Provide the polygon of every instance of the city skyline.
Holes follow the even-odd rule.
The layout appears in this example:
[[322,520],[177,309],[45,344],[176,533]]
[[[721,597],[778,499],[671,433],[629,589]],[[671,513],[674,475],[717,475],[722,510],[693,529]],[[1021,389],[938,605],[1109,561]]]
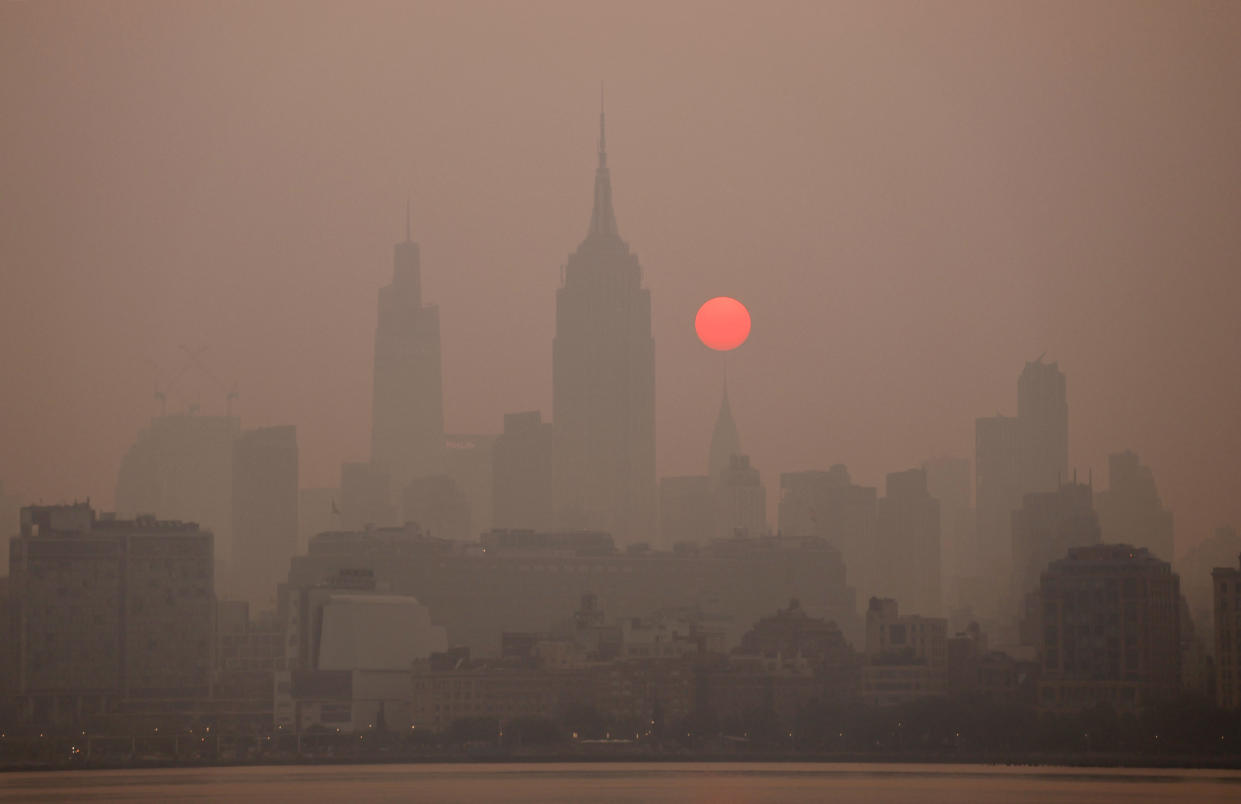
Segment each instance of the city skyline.
[[[944,96],[961,116],[921,123],[905,138],[866,152],[865,171],[849,167],[865,136],[894,131],[925,103],[892,77],[865,99],[829,71],[797,83],[778,62],[767,79],[737,89],[768,115],[769,126],[737,125],[726,93],[699,71],[720,61],[676,62],[708,92],[694,112],[677,113],[672,95],[655,90],[652,64],[625,72],[612,42],[598,72],[607,77],[617,199],[653,297],[658,477],[698,473],[718,400],[720,361],[693,338],[692,311],[711,295],[736,295],[754,311],[754,336],[729,361],[731,401],[774,512],[778,473],[846,464],[857,483],[879,487],[885,475],[940,455],[971,456],[974,419],[1013,409],[1014,369],[1044,351],[1071,376],[1072,437],[1068,463],[1106,489],[1107,456],[1131,448],[1153,472],[1166,507],[1175,513],[1178,554],[1241,515],[1229,484],[1241,448],[1241,386],[1226,366],[1237,342],[1235,234],[1223,224],[1235,218],[1236,154],[1223,147],[1238,110],[1212,104],[1223,124],[1206,129],[1192,124],[1206,98],[1191,91],[1211,68],[1238,69],[1199,14],[1185,44],[1160,42],[1169,69],[1135,85],[1107,111],[1067,114],[1103,90],[1070,83],[1077,73],[1052,60],[1037,77],[1000,58],[1031,106],[990,114],[970,101],[1000,102],[980,77],[953,72],[967,88]],[[84,56],[101,67],[93,82],[71,91],[54,70],[5,70],[4,93],[44,92],[48,117],[23,121],[7,135],[10,153],[34,157],[13,168],[13,193],[5,203],[4,297],[11,303],[2,355],[17,375],[32,376],[34,361],[62,368],[4,393],[5,490],[29,502],[90,497],[106,509],[124,448],[158,410],[151,360],[170,376],[181,366],[180,344],[208,348],[203,359],[224,384],[199,377],[169,409],[197,401],[204,413],[223,413],[227,386],[241,390],[232,408],[246,426],[297,425],[303,487],[333,485],[341,463],[367,457],[375,291],[391,277],[387,250],[400,234],[406,197],[413,195],[414,236],[427,256],[426,298],[442,310],[446,431],[499,433],[504,413],[537,409],[551,419],[550,343],[557,267],[580,236],[594,151],[591,113],[597,78],[563,79],[504,102],[504,87],[468,78],[478,94],[448,97],[429,88],[419,115],[396,113],[392,94],[412,72],[359,66],[349,78],[373,89],[345,108],[376,113],[375,154],[332,160],[332,137],[285,128],[264,107],[230,99],[240,72],[195,84],[208,113],[163,95],[192,76],[192,48],[167,57],[168,85],[87,40]],[[161,182],[144,177],[151,153],[47,130],[82,108],[95,134],[144,134],[94,102],[163,103],[149,133],[181,157]],[[70,36],[58,11],[4,9],[15,65],[42,64],[21,35]],[[1149,53],[1126,19],[1113,56],[1099,56],[1078,39],[1065,44],[1101,85]],[[1004,159],[1029,145],[1019,124],[1053,119],[1062,124],[1045,184]],[[962,33],[977,46],[983,29],[1026,47],[1060,39],[1053,21],[1024,28],[1001,16]],[[1092,134],[1161,112],[1167,130],[1138,126],[1084,181],[1069,168],[1100,160]],[[273,107],[322,80],[330,52],[309,77],[277,72],[255,91]],[[930,60],[952,72],[965,65],[938,50],[949,35],[932,25],[908,41],[922,49],[902,69]],[[885,14],[841,12],[839,25],[894,47]],[[417,121],[445,119],[462,96],[487,127],[427,127]],[[230,113],[268,121],[228,147]],[[48,157],[59,152],[99,179],[82,185]],[[301,20],[308,41],[331,42],[321,12]],[[1161,162],[1133,161],[1174,134],[1180,146]],[[194,155],[219,153],[219,180],[202,178]],[[202,113],[221,125],[197,140],[183,129]],[[965,131],[993,147],[989,157],[954,145]],[[1099,25],[1097,12],[1060,9],[1049,17]],[[1127,175],[1160,190],[1126,202]],[[189,34],[158,13],[151,21],[178,43]],[[99,33],[115,23],[78,9],[85,30]],[[241,215],[247,192],[266,204],[266,218]],[[526,56],[518,75],[543,75],[550,62]],[[393,60],[396,38],[360,27]],[[873,58],[844,46],[833,58],[873,64]],[[81,459],[69,468],[43,457],[69,450]],[[1002,216],[983,209],[995,197],[1012,199]],[[1088,231],[1072,210],[1100,212]],[[316,120],[309,106],[294,105],[294,121]],[[1201,182],[1190,196],[1182,177],[1187,166]],[[956,190],[951,205],[930,203],[944,188]],[[1065,93],[1050,107],[1038,88]],[[618,39],[633,23],[617,14]],[[787,85],[789,105],[769,90]],[[809,59],[801,39],[790,53]],[[46,213],[54,196],[64,214]]]

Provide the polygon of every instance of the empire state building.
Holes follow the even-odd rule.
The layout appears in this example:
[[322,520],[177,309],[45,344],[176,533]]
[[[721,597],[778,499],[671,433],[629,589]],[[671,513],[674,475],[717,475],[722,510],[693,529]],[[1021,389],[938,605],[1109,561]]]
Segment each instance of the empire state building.
[[599,145],[592,214],[587,236],[569,257],[556,298],[556,332],[553,343],[553,417],[556,435],[556,507],[559,526],[608,531],[622,544],[652,539],[655,519],[654,359],[650,291],[642,286],[641,264],[619,235],[613,205],[605,141],[604,116],[601,109]]

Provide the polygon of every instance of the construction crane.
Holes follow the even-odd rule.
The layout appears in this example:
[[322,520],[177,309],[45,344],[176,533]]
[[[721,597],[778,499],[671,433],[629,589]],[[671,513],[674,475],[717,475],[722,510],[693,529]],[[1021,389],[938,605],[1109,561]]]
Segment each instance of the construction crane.
[[225,395],[225,416],[231,417],[232,402],[240,397],[236,381],[230,387],[219,379],[205,364],[201,358],[207,347],[203,346],[194,351],[186,345],[182,343],[179,348],[186,354],[193,365],[205,376],[218,386]]

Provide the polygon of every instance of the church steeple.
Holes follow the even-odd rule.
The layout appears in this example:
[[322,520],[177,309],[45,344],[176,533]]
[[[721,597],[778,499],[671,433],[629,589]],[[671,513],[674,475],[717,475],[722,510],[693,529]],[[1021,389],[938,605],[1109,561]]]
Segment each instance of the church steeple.
[[605,124],[605,116],[601,89],[600,129],[598,159],[595,182],[594,201],[589,234],[619,235],[612,202],[612,195],[609,170],[607,164]]
[[725,470],[729,467],[731,457],[742,453],[739,433],[731,412],[728,394],[727,383],[725,382],[721,404],[714,428],[710,446],[708,472],[713,483],[718,483]]

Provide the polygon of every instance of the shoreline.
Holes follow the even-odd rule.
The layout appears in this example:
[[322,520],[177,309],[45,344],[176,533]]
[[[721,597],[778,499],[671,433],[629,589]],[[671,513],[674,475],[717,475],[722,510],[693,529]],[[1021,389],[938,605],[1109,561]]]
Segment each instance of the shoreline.
[[614,750],[544,751],[442,752],[363,753],[345,756],[267,756],[254,758],[202,759],[155,759],[117,762],[79,759],[61,763],[30,761],[0,765],[0,773],[77,771],[385,765],[470,765],[633,764],[741,764],[902,765],[975,765],[981,767],[1095,769],[1166,770],[1241,771],[1241,755],[1206,758],[1198,756],[1153,756],[1096,753],[1015,755],[996,753],[841,753],[763,752],[745,753],[712,751],[692,752],[618,752]]

